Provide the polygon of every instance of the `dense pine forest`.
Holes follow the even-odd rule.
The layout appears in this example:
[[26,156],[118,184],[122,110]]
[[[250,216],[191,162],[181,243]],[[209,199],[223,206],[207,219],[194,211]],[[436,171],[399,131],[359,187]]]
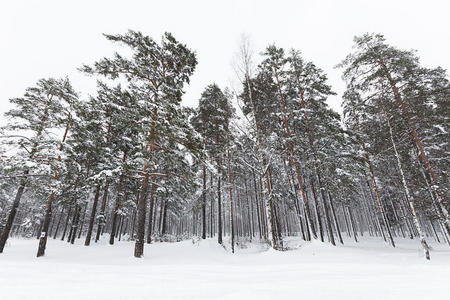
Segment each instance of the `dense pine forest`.
[[69,78],[43,78],[9,101],[12,107],[5,115],[7,125],[0,129],[0,253],[11,251],[7,240],[17,236],[36,239],[36,256],[41,258],[52,245],[47,241],[54,239],[90,246],[102,239],[115,247],[119,241],[133,241],[135,257],[152,256],[152,244],[160,242],[171,243],[187,240],[212,239],[232,254],[252,243],[263,243],[276,250],[289,252],[290,248],[286,241],[295,236],[307,242],[314,240],[336,246],[349,242],[357,244],[361,239],[368,236],[395,248],[398,240],[411,239],[421,247],[424,259],[433,260],[431,241],[450,246],[450,144],[450,84],[445,69],[424,67],[415,51],[400,49],[390,43],[380,34],[366,34],[355,37],[353,51],[336,63],[347,88],[342,97],[343,115],[334,111],[326,104],[330,96],[336,95],[322,68],[302,55],[301,49],[283,49],[272,43],[256,55],[247,39],[239,44],[239,54],[234,66],[239,87],[217,86],[211,73],[211,82],[198,97],[198,107],[192,108],[181,105],[184,91],[196,69],[197,59],[195,51],[169,33],[157,38],[131,30],[122,34],[104,35],[116,53],[93,62],[80,62],[79,71],[97,82],[97,92],[84,98],[72,86]]

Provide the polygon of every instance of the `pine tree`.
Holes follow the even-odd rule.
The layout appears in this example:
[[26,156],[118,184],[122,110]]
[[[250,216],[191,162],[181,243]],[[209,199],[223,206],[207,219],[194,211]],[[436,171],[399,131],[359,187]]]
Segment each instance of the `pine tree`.
[[[8,142],[20,147],[20,149],[13,159],[16,170],[22,172],[14,201],[10,210],[7,222],[0,237],[0,253],[3,252],[4,247],[9,235],[21,199],[30,176],[41,175],[47,175],[51,176],[49,168],[53,168],[54,174],[54,179],[57,180],[59,167],[55,165],[60,161],[58,154],[56,153],[59,148],[57,142],[51,134],[50,130],[56,127],[68,126],[69,122],[63,112],[66,112],[65,106],[76,98],[76,94],[73,90],[68,79],[42,79],[37,82],[35,87],[28,88],[22,98],[14,98],[9,101],[16,106],[5,114],[10,118],[10,122],[4,129],[7,133]],[[47,215],[46,219],[47,227],[51,213],[51,203],[54,197],[51,192],[47,202]],[[45,239],[47,235],[47,230],[42,237]]]
[[157,163],[152,159],[156,152],[161,150],[159,139],[173,139],[179,142],[178,137],[170,135],[174,130],[172,117],[178,117],[177,113],[180,105],[183,85],[189,82],[189,77],[193,72],[197,62],[194,53],[184,45],[180,43],[169,33],[165,34],[160,44],[139,32],[130,31],[123,35],[106,35],[106,39],[126,45],[132,49],[132,58],[127,58],[117,53],[113,59],[106,58],[95,63],[93,67],[85,66],[81,69],[87,73],[103,75],[111,79],[122,77],[127,80],[129,88],[136,97],[142,112],[141,123],[147,133],[145,148],[143,168],[141,172],[142,180],[140,196],[138,204],[138,226],[135,253],[135,257],[141,257],[143,253],[145,230],[145,220],[148,189],[150,178],[154,180],[157,175],[154,170]]
[[193,120],[193,125],[202,136],[204,142],[204,146],[206,150],[215,161],[217,176],[217,209],[218,231],[218,243],[222,244],[223,227],[222,212],[222,197],[221,192],[222,170],[223,158],[224,154],[223,150],[226,146],[229,135],[230,120],[232,116],[233,112],[232,108],[227,97],[216,84],[211,84],[205,88],[199,101],[199,105],[197,114]]

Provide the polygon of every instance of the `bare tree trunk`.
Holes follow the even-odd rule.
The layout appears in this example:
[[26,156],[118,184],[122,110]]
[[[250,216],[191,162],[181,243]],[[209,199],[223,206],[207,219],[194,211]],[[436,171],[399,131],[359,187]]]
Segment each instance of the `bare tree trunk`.
[[88,227],[87,234],[86,232],[85,246],[89,246],[90,244],[92,232],[93,230],[96,213],[96,210],[98,202],[101,185],[99,183],[96,188],[94,198],[93,205],[91,210],[91,214]]
[[144,175],[144,176],[140,194],[140,198],[138,204],[138,211],[137,216],[138,220],[137,229],[137,235],[136,239],[135,246],[134,256],[138,258],[142,257],[143,255],[144,248],[145,228],[146,206],[148,190],[149,176],[148,174]]
[[[113,245],[116,231],[117,224],[118,212],[120,205],[123,181],[124,177],[124,175],[123,170],[119,178],[119,182],[117,188],[117,194],[115,199],[114,208],[112,216],[111,226],[111,230],[109,242],[110,245]],[[125,164],[127,156],[127,151],[125,150],[123,151],[122,166]]]
[[[365,155],[366,161],[368,165],[373,186],[378,203],[379,208],[382,215],[385,227],[388,234],[389,240],[390,243],[392,247],[395,247],[395,245],[390,228],[390,225],[384,208],[382,202],[376,180],[372,163],[369,156],[369,153],[366,147],[365,143],[363,139],[361,139],[360,142]],[[358,133],[360,133],[359,126],[359,121],[357,116],[355,116],[355,121]]]
[[382,108],[385,116],[390,135],[390,138],[393,148],[397,163],[398,169],[402,179],[403,188],[408,202],[410,206],[413,217],[414,223],[417,231],[418,231],[421,242],[424,252],[426,259],[428,260],[430,259],[429,248],[424,235],[417,216],[415,206],[413,201],[412,196],[407,185],[398,151],[393,137],[393,133],[389,118],[385,110],[384,105]]
[[70,219],[72,208],[73,207],[70,207],[68,212],[67,215],[65,224],[63,233],[61,239],[62,240],[64,240],[67,229],[68,224]]
[[315,210],[318,227],[319,232],[321,241],[324,242],[323,233],[323,228],[321,215],[319,211],[319,206],[316,194],[315,187],[314,183],[312,179],[310,179],[311,189],[313,195],[314,203],[314,208]]
[[336,229],[339,239],[340,243],[343,244],[344,244],[342,237],[340,228],[338,220],[336,216],[335,208],[334,207],[333,200],[331,196],[331,194],[328,190],[328,194],[330,202],[331,209],[335,225]]
[[80,239],[83,231],[84,224],[86,217],[88,203],[87,205],[87,201],[84,206],[83,212],[83,216],[81,221],[80,228],[77,238]]
[[52,211],[52,204],[54,197],[54,192],[51,192],[47,201],[46,207],[45,220],[44,218],[43,228],[41,232],[39,246],[38,245],[37,257],[43,256],[45,254],[45,250],[47,241],[48,233],[48,229],[50,222]]
[[206,167],[207,166],[203,165],[203,183],[202,202],[202,239],[206,239]]
[[151,242],[152,233],[153,229],[153,212],[155,204],[154,195],[156,187],[156,184],[154,183],[155,177],[152,177],[151,189],[150,196],[150,201],[149,216],[147,232],[147,243],[150,244]]
[[230,206],[230,213],[231,241],[231,245],[232,253],[234,253],[235,239],[234,209],[233,204],[232,186],[231,173],[231,156],[230,147],[229,134],[227,131],[227,163],[228,183],[229,196]]
[[[213,237],[215,233],[215,229],[214,214],[214,197],[211,197],[210,208],[210,237]],[[210,189],[212,192],[213,188],[213,175],[211,171],[210,178]]]
[[29,171],[25,169],[24,174],[24,175],[21,180],[20,185],[17,192],[11,209],[5,226],[2,231],[2,233],[0,237],[0,253],[2,253],[4,249],[7,240],[9,236],[10,231],[17,212],[18,207],[25,188],[27,177]]
[[[217,164],[217,182],[218,182],[217,186],[218,206],[218,243],[221,244],[223,243],[222,236],[222,213],[221,192],[221,162],[219,154],[218,154],[216,158]],[[216,122],[216,143],[219,144],[218,122]]]
[[64,212],[64,208],[63,207],[59,216],[55,231],[53,237],[53,239],[56,239],[60,226],[60,223],[63,217]]
[[102,200],[100,212],[98,218],[97,231],[95,241],[96,242],[98,241],[102,232],[102,230],[106,223],[106,218],[105,214],[106,204],[108,196],[109,182],[106,180],[104,192],[102,198]]
[[74,221],[72,225],[72,231],[71,229],[72,234],[70,236],[69,234],[71,244],[74,244],[75,239],[79,226],[80,214],[81,208],[77,203],[74,216]]

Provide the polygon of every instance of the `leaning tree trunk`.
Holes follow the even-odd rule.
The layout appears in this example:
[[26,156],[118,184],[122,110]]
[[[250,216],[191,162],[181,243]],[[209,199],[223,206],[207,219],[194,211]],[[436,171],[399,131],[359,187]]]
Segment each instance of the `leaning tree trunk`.
[[15,201],[14,199],[13,205],[10,212],[8,216],[7,222],[4,228],[0,237],[0,253],[2,253],[4,249],[7,240],[9,236],[10,231],[17,212],[18,207],[26,185],[27,176],[29,171],[25,169],[24,174],[24,175],[21,180],[20,185],[16,194]]
[[396,85],[393,79],[389,70],[386,65],[382,60],[378,59],[379,64],[383,70],[388,81],[395,99],[398,104],[401,108],[402,116],[405,119],[410,130],[412,141],[415,145],[419,155],[419,161],[424,167],[430,178],[432,185],[437,187],[436,194],[439,206],[445,220],[447,230],[450,235],[450,201],[448,201],[448,195],[442,192],[441,188],[440,188],[437,176],[432,166],[424,149],[423,144],[419,136],[415,127],[412,123],[405,101],[401,95],[399,89]]
[[[5,226],[0,236],[0,253],[2,253],[4,249],[6,242],[8,238],[19,206],[21,198],[24,192],[25,187],[27,183],[27,175],[29,174],[29,170],[27,169],[23,171],[23,176],[21,180],[11,209]],[[49,101],[46,106],[43,113],[43,117],[41,119],[39,128],[35,137],[36,141],[33,146],[29,154],[29,160],[33,159],[38,150],[38,142],[44,130],[45,123],[47,120],[49,111],[49,107],[51,103],[52,97],[50,95]]]
[[430,260],[429,248],[424,235],[423,231],[419,222],[412,196],[407,185],[398,151],[393,137],[393,133],[389,118],[385,110],[384,105],[382,107],[385,117],[389,131],[391,141],[396,159],[399,172],[401,176],[403,186],[407,200],[410,206],[413,218],[414,224],[419,235],[426,259]]
[[337,234],[339,238],[340,243],[343,244],[344,244],[340,228],[338,220],[336,214],[334,206],[332,196],[331,198],[331,194],[328,190],[329,201],[330,199],[330,205],[334,221],[334,222],[336,229]]
[[[360,142],[365,155],[366,161],[367,164],[370,172],[370,177],[372,181],[373,187],[375,191],[376,196],[379,208],[383,218],[384,224],[386,228],[387,234],[388,232],[389,241],[392,247],[395,247],[395,245],[390,228],[389,222],[383,205],[382,202],[376,180],[372,163],[370,159],[368,149],[367,151],[366,145],[363,139],[361,138]],[[357,132],[360,133],[358,117],[355,114],[355,121]]]
[[319,205],[316,193],[314,182],[312,178],[310,180],[312,195],[313,193],[314,207],[316,215],[317,222],[319,234],[320,234],[320,238],[321,242],[324,242],[323,231],[322,217],[319,210]]

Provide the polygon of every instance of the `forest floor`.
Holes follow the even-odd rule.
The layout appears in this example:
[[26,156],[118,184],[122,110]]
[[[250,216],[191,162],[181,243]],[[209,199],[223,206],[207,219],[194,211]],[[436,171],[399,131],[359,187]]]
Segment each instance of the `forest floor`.
[[67,299],[194,299],[360,299],[446,299],[450,290],[450,246],[431,241],[431,261],[424,260],[418,241],[397,238],[397,246],[394,250],[377,238],[365,238],[357,244],[348,238],[343,246],[333,247],[329,244],[316,241],[307,243],[297,239],[289,239],[287,243],[292,250],[286,251],[268,250],[263,244],[255,243],[237,248],[235,254],[217,244],[215,239],[197,242],[191,240],[175,243],[156,243],[145,246],[145,258],[139,259],[133,258],[134,242],[121,241],[110,247],[105,239],[86,248],[80,239],[73,245],[57,240],[49,239],[45,258],[35,258],[38,241],[34,239],[21,239],[11,238],[3,254],[0,254],[0,299]]

